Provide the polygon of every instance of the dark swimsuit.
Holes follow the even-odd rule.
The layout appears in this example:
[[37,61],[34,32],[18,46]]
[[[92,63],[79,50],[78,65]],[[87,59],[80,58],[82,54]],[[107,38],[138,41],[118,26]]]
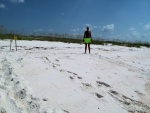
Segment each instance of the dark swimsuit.
[[85,31],[84,34],[84,43],[89,44],[87,43],[91,43],[91,32],[89,31]]

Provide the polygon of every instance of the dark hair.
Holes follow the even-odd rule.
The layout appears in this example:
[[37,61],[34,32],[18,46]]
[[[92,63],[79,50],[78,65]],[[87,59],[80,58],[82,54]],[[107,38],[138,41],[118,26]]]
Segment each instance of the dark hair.
[[88,25],[86,28],[87,29],[89,29]]

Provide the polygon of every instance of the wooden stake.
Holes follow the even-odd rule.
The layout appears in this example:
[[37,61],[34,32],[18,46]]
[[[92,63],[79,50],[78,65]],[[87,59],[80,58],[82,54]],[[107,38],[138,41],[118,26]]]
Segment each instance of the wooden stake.
[[17,52],[17,41],[15,39],[16,50]]
[[17,38],[14,34],[13,39],[11,36],[10,45],[10,52],[11,50],[12,41],[15,40],[15,44],[16,50],[17,52]]
[[13,40],[11,38],[10,43],[10,52],[11,50],[11,45]]

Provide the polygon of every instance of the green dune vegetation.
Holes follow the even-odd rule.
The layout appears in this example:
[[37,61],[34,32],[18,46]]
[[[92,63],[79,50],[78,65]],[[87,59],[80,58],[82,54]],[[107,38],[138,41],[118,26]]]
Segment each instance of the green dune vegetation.
[[[82,44],[82,38],[81,36],[77,37],[77,36],[73,38],[74,37],[70,37],[70,39],[68,34],[66,38],[64,35],[60,35],[54,36],[56,35],[50,36],[45,36],[39,35],[41,36],[36,36],[30,35],[32,36],[28,36],[16,34],[14,35],[17,36],[17,40],[26,40],[33,41],[31,40],[47,41],[55,41],[59,42],[72,43],[77,43]],[[99,38],[101,39],[96,38],[98,39],[93,39],[92,42],[92,44],[101,45],[105,45],[109,44],[121,46],[133,47],[137,47],[140,48],[142,46],[146,47],[150,47],[150,43],[146,42],[148,43],[142,42],[130,42],[118,40],[114,39],[116,40],[112,40],[103,39]],[[0,40],[2,40],[11,39],[13,36],[13,34],[0,34]]]

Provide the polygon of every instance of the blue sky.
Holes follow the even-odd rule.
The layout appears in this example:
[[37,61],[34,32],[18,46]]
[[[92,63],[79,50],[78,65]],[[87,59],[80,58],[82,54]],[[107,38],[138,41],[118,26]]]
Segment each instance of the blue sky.
[[141,41],[150,42],[150,0],[0,0],[0,25],[4,26],[8,29],[14,31],[12,32],[17,32],[29,34],[36,33],[43,33],[47,34],[52,33],[61,33],[76,34],[83,35],[84,30],[86,26],[89,26],[93,37],[105,38],[110,39],[116,39],[134,41]]

